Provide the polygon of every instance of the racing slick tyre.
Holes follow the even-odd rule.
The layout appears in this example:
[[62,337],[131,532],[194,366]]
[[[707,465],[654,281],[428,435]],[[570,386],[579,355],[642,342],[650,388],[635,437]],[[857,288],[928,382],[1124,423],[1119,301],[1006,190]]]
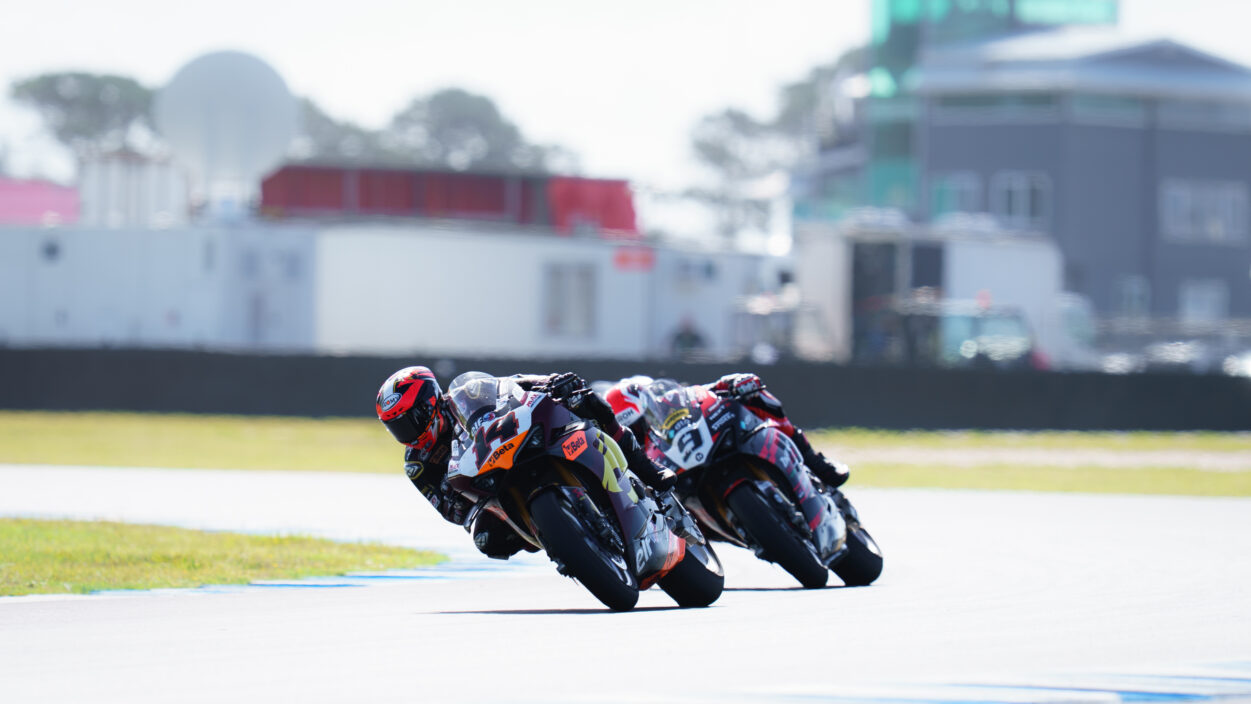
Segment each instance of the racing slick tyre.
[[585,522],[564,494],[556,489],[539,493],[530,503],[531,516],[547,554],[562,567],[562,572],[575,578],[606,606],[615,611],[629,611],[638,601],[638,586],[636,577],[630,569],[623,553],[605,544]]
[[682,561],[657,582],[660,588],[682,607],[706,607],[718,599],[724,588],[724,575],[717,557],[710,546],[688,543],[685,556]]
[[817,558],[807,541],[749,483],[743,483],[727,496],[726,501],[743,528],[762,550],[764,559],[776,563],[798,580],[806,588],[820,588],[825,586],[828,580],[829,571]]
[[861,527],[849,525],[846,540],[846,553],[830,567],[846,586],[867,586],[879,577],[883,568],[883,557],[876,543],[867,531]]

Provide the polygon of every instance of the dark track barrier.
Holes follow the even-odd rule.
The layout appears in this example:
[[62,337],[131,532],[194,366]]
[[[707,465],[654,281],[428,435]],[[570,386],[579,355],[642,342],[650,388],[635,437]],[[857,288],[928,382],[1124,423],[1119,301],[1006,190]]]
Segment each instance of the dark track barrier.
[[896,429],[1251,430],[1251,380],[1213,375],[1151,374],[1125,375],[1018,373],[860,367],[791,362],[753,368],[747,364],[696,364],[617,361],[481,359],[239,354],[184,351],[97,349],[0,349],[0,408],[28,410],[100,410],[316,416],[372,416],[375,391],[392,371],[417,362],[433,367],[444,385],[457,373],[474,369],[501,375],[523,372],[575,371],[589,380],[616,379],[638,373],[672,377],[688,383],[710,382],[726,372],[751,370],[759,373],[798,425],[811,428],[849,426]]

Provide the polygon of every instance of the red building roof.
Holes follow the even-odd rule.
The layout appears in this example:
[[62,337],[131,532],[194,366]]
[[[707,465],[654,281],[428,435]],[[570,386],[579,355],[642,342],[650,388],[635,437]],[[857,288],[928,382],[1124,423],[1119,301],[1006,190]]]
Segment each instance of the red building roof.
[[627,181],[539,175],[488,174],[375,167],[303,165],[286,165],[263,180],[261,190],[261,212],[271,217],[304,217],[398,216],[498,222],[550,228],[560,233],[589,230],[609,236],[637,239],[639,235],[632,194]]

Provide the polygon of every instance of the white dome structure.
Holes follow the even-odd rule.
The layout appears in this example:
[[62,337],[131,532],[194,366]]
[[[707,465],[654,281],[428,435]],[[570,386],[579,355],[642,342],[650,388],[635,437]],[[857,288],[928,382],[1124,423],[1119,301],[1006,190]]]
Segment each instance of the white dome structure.
[[189,170],[195,195],[207,201],[211,213],[222,214],[237,211],[256,194],[262,176],[280,162],[297,130],[298,106],[282,77],[264,61],[252,55],[235,51],[221,51],[200,56],[182,67],[156,97],[155,116],[158,128],[171,147],[176,160]]

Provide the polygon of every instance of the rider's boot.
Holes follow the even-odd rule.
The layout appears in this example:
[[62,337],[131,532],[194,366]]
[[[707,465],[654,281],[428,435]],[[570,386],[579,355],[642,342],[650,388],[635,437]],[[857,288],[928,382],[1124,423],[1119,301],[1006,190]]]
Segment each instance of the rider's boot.
[[838,462],[832,462],[821,453],[814,450],[801,430],[796,429],[793,439],[800,452],[805,464],[813,474],[817,476],[822,482],[831,488],[836,489],[846,483],[849,478],[849,470],[846,464]]
[[489,558],[505,560],[523,549],[533,553],[538,550],[518,535],[513,528],[493,514],[485,511],[479,514],[472,527],[471,532],[475,546],[478,550]]
[[646,484],[657,491],[663,492],[672,489],[677,479],[676,474],[671,470],[656,465],[637,442],[633,434],[627,430],[618,441],[627,462],[628,468]]

